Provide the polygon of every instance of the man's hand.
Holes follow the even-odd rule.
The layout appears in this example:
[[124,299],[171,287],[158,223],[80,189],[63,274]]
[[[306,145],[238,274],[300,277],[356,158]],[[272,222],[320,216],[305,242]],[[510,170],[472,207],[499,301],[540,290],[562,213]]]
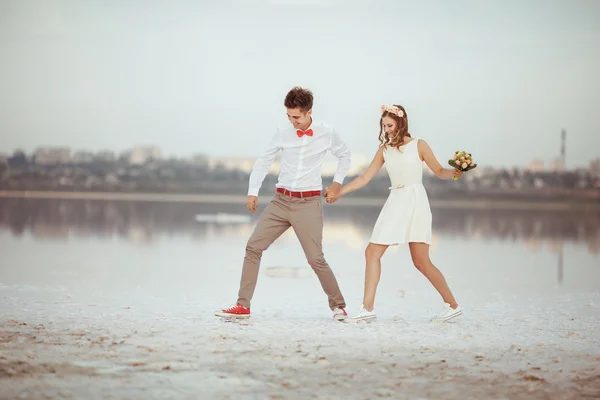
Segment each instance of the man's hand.
[[339,183],[335,182],[333,184],[325,189],[325,193],[324,193],[327,203],[331,204],[338,200],[340,196],[341,185]]
[[253,213],[255,213],[258,205],[258,198],[257,196],[249,195],[247,201],[247,209]]

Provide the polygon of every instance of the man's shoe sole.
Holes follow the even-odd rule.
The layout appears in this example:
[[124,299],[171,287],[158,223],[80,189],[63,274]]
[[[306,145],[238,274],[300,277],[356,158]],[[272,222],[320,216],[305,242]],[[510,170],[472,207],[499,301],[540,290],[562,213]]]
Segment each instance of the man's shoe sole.
[[250,318],[250,314],[232,314],[221,312],[215,312],[215,314],[214,315],[219,317],[228,318],[246,319]]

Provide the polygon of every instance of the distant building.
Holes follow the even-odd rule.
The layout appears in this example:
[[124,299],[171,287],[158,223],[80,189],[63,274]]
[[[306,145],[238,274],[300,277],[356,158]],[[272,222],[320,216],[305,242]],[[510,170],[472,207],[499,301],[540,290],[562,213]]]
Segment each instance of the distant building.
[[53,165],[62,164],[70,162],[71,158],[71,152],[70,148],[64,147],[43,147],[35,150],[34,155],[35,163],[41,165]]
[[530,172],[543,172],[544,170],[544,163],[542,160],[534,159],[536,160],[532,160],[528,163],[527,170]]
[[94,157],[93,153],[88,151],[78,151],[73,154],[72,158],[72,162],[77,164],[90,163],[93,161]]
[[598,158],[596,159],[591,161],[589,167],[591,174],[597,177],[600,177],[600,158]]
[[202,154],[195,154],[190,158],[190,162],[193,164],[201,166],[207,166],[209,163],[209,159],[206,155]]
[[[233,170],[237,169],[247,173],[251,172],[254,165],[256,161],[256,158],[230,157],[226,158],[208,158],[207,162],[210,169],[220,168],[227,170]],[[274,161],[270,171],[272,173],[275,169],[275,165],[277,165],[277,171],[279,163],[276,161]]]
[[132,150],[129,156],[129,163],[135,165],[141,165],[154,160],[159,160],[161,157],[161,152],[158,147],[150,146],[135,146]]
[[558,157],[554,159],[553,159],[550,167],[551,171],[556,172],[561,172],[565,171],[564,159],[559,157]]
[[122,152],[118,155],[118,156],[117,160],[122,163],[128,163],[130,159],[131,154],[131,150],[127,150]]
[[114,152],[109,150],[102,150],[95,154],[94,158],[98,161],[105,162],[113,162],[116,160],[116,156]]

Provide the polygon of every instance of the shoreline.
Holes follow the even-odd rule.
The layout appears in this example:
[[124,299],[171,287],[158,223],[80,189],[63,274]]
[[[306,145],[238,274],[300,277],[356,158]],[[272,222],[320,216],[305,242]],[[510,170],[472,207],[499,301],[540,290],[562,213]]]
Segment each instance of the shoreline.
[[[162,202],[199,203],[209,203],[242,204],[246,202],[246,195],[220,194],[186,194],[164,193],[133,193],[111,192],[79,192],[45,191],[0,191],[0,199],[40,199],[75,200],[122,201]],[[457,200],[444,200],[430,199],[431,208],[464,209],[521,210],[570,211],[600,211],[600,204],[553,200],[541,202],[536,200],[504,200],[481,199],[469,201]],[[385,197],[376,198],[372,197],[348,197],[336,202],[337,206],[359,206],[366,207],[381,206],[387,201]],[[258,197],[260,202],[267,202],[272,197],[263,195]]]

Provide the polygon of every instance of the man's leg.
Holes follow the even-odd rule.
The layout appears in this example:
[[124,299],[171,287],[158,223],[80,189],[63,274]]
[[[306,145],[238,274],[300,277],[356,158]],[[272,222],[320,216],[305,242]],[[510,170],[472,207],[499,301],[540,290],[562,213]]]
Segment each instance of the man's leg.
[[261,214],[259,221],[247,243],[238,297],[238,303],[245,307],[249,308],[255,289],[257,281],[262,253],[279,237],[290,227],[289,216],[289,200],[277,193]]
[[332,310],[338,307],[344,309],[346,305],[333,272],[324,258],[322,247],[323,215],[322,212],[322,199],[318,196],[305,198],[294,199],[290,213],[290,221],[304,251],[308,262],[316,274],[329,300],[329,306]]

